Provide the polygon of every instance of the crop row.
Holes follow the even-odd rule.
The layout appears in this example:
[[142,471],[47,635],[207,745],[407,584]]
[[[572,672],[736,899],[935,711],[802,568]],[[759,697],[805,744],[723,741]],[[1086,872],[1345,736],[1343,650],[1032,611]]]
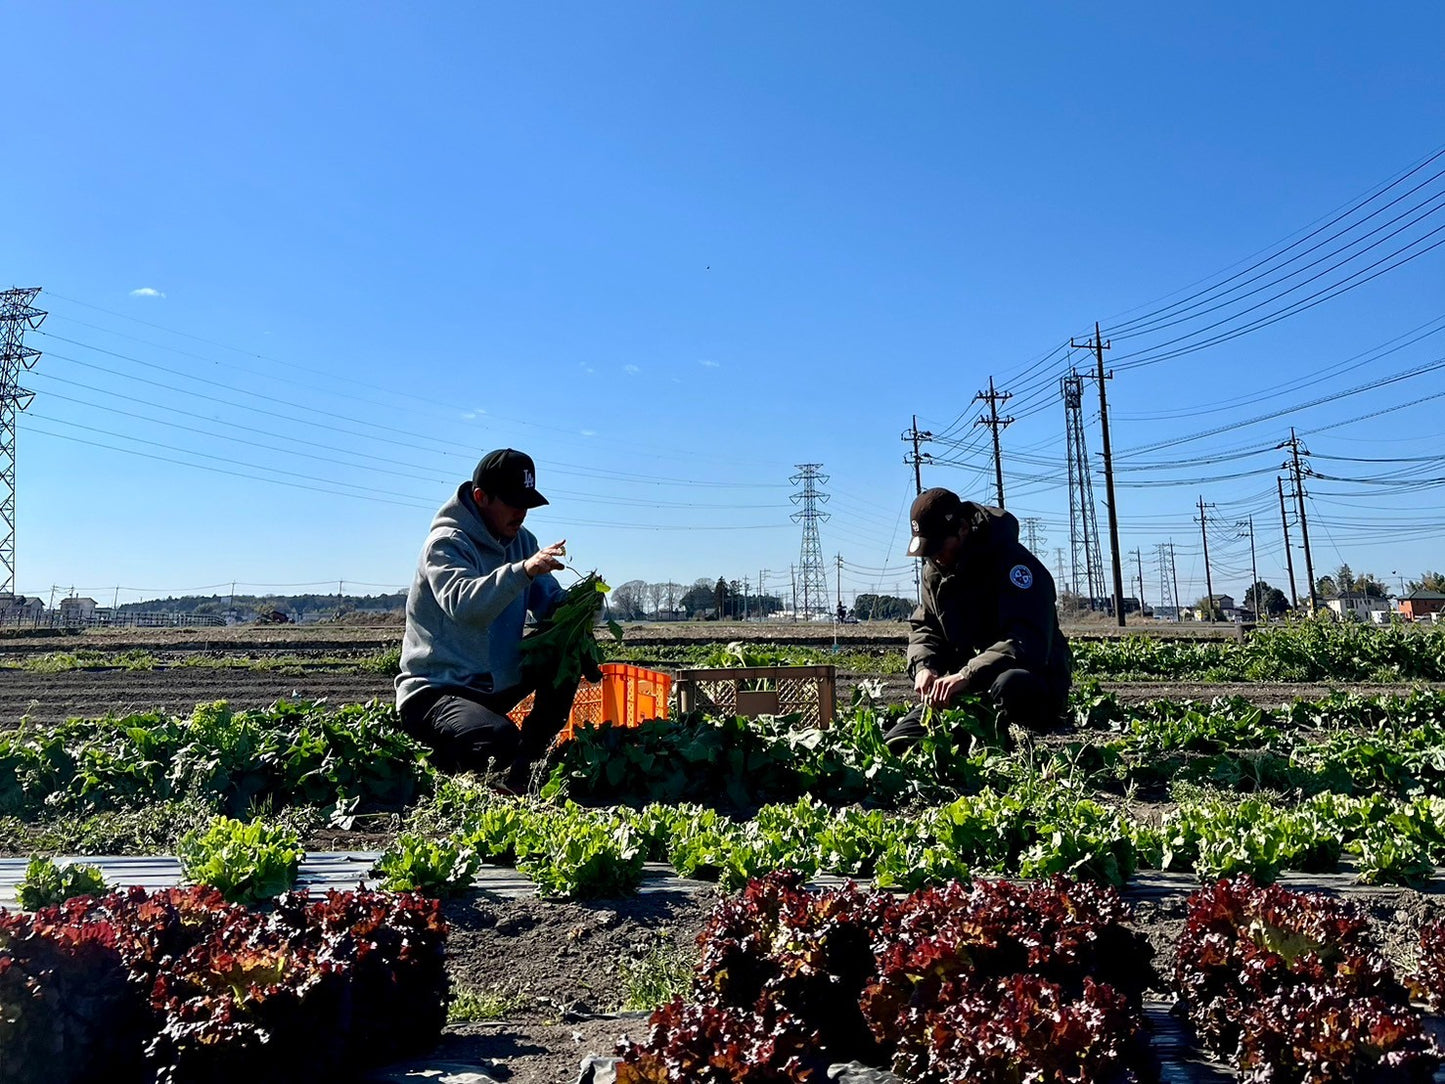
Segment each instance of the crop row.
[[[1184,680],[1203,682],[1318,682],[1385,683],[1407,680],[1445,681],[1445,627],[1398,625],[1377,626],[1321,619],[1258,627],[1245,640],[1172,640],[1154,635],[1133,634],[1117,638],[1076,638],[1071,642],[1076,678],[1119,681]],[[903,649],[861,651],[843,646],[841,650],[779,643],[657,645],[642,643],[607,646],[607,656],[614,661],[677,667],[706,667],[832,664],[852,673],[898,676],[907,670]]]
[[699,939],[700,957],[689,992],[653,1012],[646,1039],[619,1044],[618,1084],[771,1084],[822,1079],[830,1062],[859,1061],[921,1084],[971,1080],[1105,1084],[1159,1079],[1142,1012],[1142,995],[1148,987],[1171,989],[1196,1040],[1233,1065],[1245,1080],[1283,1084],[1428,1080],[1443,1058],[1410,1000],[1439,1005],[1445,929],[1438,922],[1421,932],[1419,972],[1399,980],[1383,957],[1366,919],[1347,904],[1313,895],[1258,888],[1246,879],[1221,881],[1194,894],[1167,983],[1154,971],[1151,946],[1131,925],[1131,913],[1114,892],[1059,878],[1027,885],[987,882],[926,889],[902,898],[853,888],[807,891],[794,873],[760,879],[718,905]]
[[514,866],[534,879],[543,895],[580,897],[616,895],[637,890],[645,860],[666,863],[680,876],[718,881],[730,890],[775,870],[868,879],[879,886],[910,889],[973,876],[1039,877],[1061,874],[1122,886],[1140,868],[1192,872],[1202,880],[1245,873],[1268,882],[1284,871],[1322,872],[1353,871],[1362,882],[1422,885],[1445,860],[1445,799],[1425,795],[1407,799],[1319,795],[1300,801],[1203,795],[1184,801],[1157,820],[1134,817],[1122,807],[1105,805],[1067,782],[1041,782],[1028,791],[983,792],[905,814],[849,807],[834,809],[810,799],[762,807],[750,818],[736,819],[693,804],[595,808],[493,798],[452,783],[415,813],[411,829],[400,836],[380,862],[387,886],[444,894],[468,888],[482,864]]
[[281,897],[265,912],[230,905],[211,887],[146,892],[142,889],[80,898],[30,914],[0,912],[0,1081],[4,1084],[66,1084],[100,1078],[122,1084],[164,1080],[173,1084],[329,1079],[434,1047],[446,1018],[445,927],[437,901],[408,895],[334,892],[313,900],[303,894]]
[[[798,872],[776,872],[719,901],[705,926],[688,992],[653,1011],[645,1038],[619,1043],[618,1084],[780,1084],[821,1080],[830,1062],[857,1061],[920,1084],[975,1080],[1108,1084],[1159,1079],[1141,1001],[1150,988],[1171,991],[1194,1039],[1250,1081],[1278,1084],[1429,1080],[1443,1059],[1416,1006],[1437,1010],[1445,998],[1445,921],[1422,927],[1414,972],[1401,977],[1384,958],[1369,920],[1347,902],[1234,879],[1206,885],[1189,898],[1187,922],[1165,976],[1117,890],[1057,876],[1025,884],[983,880],[924,888],[905,896],[854,887],[807,890]],[[0,915],[0,1084],[81,1081],[103,1064],[108,1079],[226,1082],[331,1078],[432,1047],[440,1032],[449,998],[443,964],[446,929],[437,903],[412,894],[330,893],[319,899],[285,894],[259,911],[230,905],[211,887],[81,897],[28,914]]]
[[[737,810],[810,796],[828,804],[897,808],[944,800],[990,787],[1007,791],[1036,776],[1063,777],[1104,794],[1124,795],[1184,781],[1253,790],[1397,797],[1445,788],[1445,692],[1369,697],[1339,695],[1269,711],[1237,699],[1203,704],[1162,700],[1124,709],[1110,698],[1083,690],[1075,697],[1077,732],[1041,743],[997,727],[987,706],[973,700],[945,713],[920,744],[901,757],[888,750],[881,737],[895,711],[863,701],[827,730],[797,727],[797,720],[718,718],[696,715],[629,728],[585,728],[556,751],[550,769],[558,794],[591,804],[669,802],[702,795],[718,807]],[[399,731],[391,705],[379,703],[341,708],[283,702],[268,710],[233,712],[223,703],[200,705],[188,719],[153,713],[0,731],[0,814],[27,819],[112,813],[183,801],[238,817],[257,808],[315,807],[343,826],[359,811],[404,809],[431,788],[436,777],[424,749]]]
[[[944,714],[943,725],[901,758],[880,741],[887,714],[864,703],[830,730],[790,730],[788,720],[689,718],[630,729],[585,729],[559,752],[539,803],[515,803],[510,828],[478,837],[469,816],[500,817],[486,797],[431,771],[423,750],[397,732],[388,706],[345,708],[284,704],[265,712],[240,712],[205,704],[189,721],[156,715],[70,723],[0,735],[0,795],[11,840],[53,839],[48,851],[113,849],[62,845],[55,824],[112,829],[151,809],[180,829],[196,827],[215,813],[266,811],[272,818],[310,809],[343,824],[362,809],[410,810],[411,839],[399,841],[393,883],[463,880],[469,862],[514,862],[553,895],[582,895],[628,888],[646,858],[670,862],[681,873],[737,884],[773,868],[816,870],[907,886],[981,873],[1033,876],[1063,871],[1120,884],[1138,866],[1193,870],[1206,877],[1245,871],[1268,880],[1280,869],[1334,869],[1345,858],[1366,880],[1417,883],[1445,858],[1439,789],[1445,782],[1445,694],[1424,692],[1402,697],[1339,697],[1268,712],[1238,700],[1199,705],[1162,701],[1125,711],[1107,697],[1081,697],[1077,735],[1039,744],[996,730],[980,706]],[[1131,818],[1131,797],[1155,789],[1175,800],[1162,822]],[[140,848],[176,847],[180,830]],[[711,805],[678,804],[682,795],[710,797]]]
[[[1182,680],[1205,682],[1317,682],[1386,683],[1408,680],[1445,681],[1445,627],[1397,624],[1378,626],[1318,619],[1258,627],[1245,639],[1168,639],[1162,636],[1135,633],[1116,638],[1076,638],[1071,642],[1076,678],[1123,681]],[[831,664],[852,674],[895,676],[907,672],[901,630],[898,647],[861,649],[845,644],[836,649],[789,643],[599,643],[599,648],[609,661],[679,668]],[[145,650],[53,652],[0,663],[0,667],[50,673],[86,669],[154,670],[196,667],[294,672],[323,671],[395,675],[400,663],[399,646],[347,656],[292,655],[257,658],[205,655],[163,659]]]

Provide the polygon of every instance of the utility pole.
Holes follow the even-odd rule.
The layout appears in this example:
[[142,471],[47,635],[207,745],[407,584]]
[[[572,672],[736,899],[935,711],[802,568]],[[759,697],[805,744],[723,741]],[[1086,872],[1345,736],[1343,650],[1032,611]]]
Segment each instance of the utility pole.
[[1099,325],[1096,321],[1096,333],[1092,343],[1076,344],[1071,337],[1070,348],[1090,348],[1095,352],[1097,364],[1096,379],[1099,387],[1102,440],[1111,551],[1116,623],[1121,629],[1125,624],[1122,606],[1123,576],[1119,546],[1117,507],[1113,474],[1105,385],[1109,375],[1104,372],[1103,350],[1110,348],[1110,343],[1102,341]]
[[841,553],[835,555],[836,565],[837,610],[841,614],[843,611],[843,604],[841,594],[841,573],[843,565],[843,559]]
[[1207,517],[1206,508],[1213,508],[1213,504],[1206,505],[1201,495],[1199,499],[1199,522],[1201,526],[1203,545],[1204,562],[1206,577],[1206,612],[1208,621],[1213,622],[1214,618],[1214,600],[1207,542]]
[[790,563],[790,607],[793,622],[797,620],[797,590],[796,583],[795,566]]
[[1255,538],[1251,514],[1248,518],[1246,526],[1250,542],[1252,577],[1250,592],[1253,596],[1252,607],[1256,621],[1262,620],[1262,611],[1258,590],[1259,580],[1257,566]]
[[0,292],[0,591],[13,597],[15,582],[16,511],[16,442],[19,414],[28,408],[35,394],[19,386],[18,378],[23,371],[32,369],[42,352],[24,345],[24,333],[39,327],[47,314],[31,305],[41,288],[18,288]]
[[765,621],[767,618],[767,609],[764,600],[765,596],[764,583],[764,577],[767,569],[759,569],[758,586],[757,592],[759,600],[759,611],[760,621]]
[[[1296,435],[1294,427],[1291,427],[1291,436],[1289,440],[1277,446],[1277,450],[1287,447],[1291,450],[1291,460],[1283,465],[1284,469],[1292,469],[1300,528],[1305,557],[1310,609],[1312,617],[1317,611],[1317,593],[1307,526],[1307,521],[1304,501],[1305,495],[1303,476],[1311,471],[1309,466],[1300,462],[1301,442]],[[1309,454],[1306,448],[1304,454]]]
[[1292,613],[1298,609],[1298,600],[1292,556],[1290,536],[1283,490],[1283,479],[1277,476],[1277,487],[1279,499],[1285,552],[1289,583]]
[[912,442],[912,453],[905,456],[904,463],[913,465],[916,495],[922,492],[921,475],[921,462],[933,460],[931,454],[920,452],[920,444],[932,439],[932,431],[918,431],[916,413],[912,418],[912,424],[910,429],[904,431],[902,438],[905,442]]
[[1000,393],[995,390],[993,378],[990,376],[988,393],[981,391],[975,396],[974,402],[982,400],[988,403],[989,415],[978,418],[974,424],[988,426],[992,432],[993,455],[996,479],[996,489],[997,505],[1001,509],[1005,507],[1000,441],[999,436],[1000,430],[1015,421],[1012,417],[1000,418],[997,409],[1000,402],[1005,402],[1013,396],[1007,392]]
[[1134,552],[1136,557],[1136,567],[1138,582],[1139,593],[1138,597],[1140,617],[1142,621],[1144,614],[1145,607],[1144,590],[1144,581],[1142,569],[1142,557],[1140,548],[1137,546]]

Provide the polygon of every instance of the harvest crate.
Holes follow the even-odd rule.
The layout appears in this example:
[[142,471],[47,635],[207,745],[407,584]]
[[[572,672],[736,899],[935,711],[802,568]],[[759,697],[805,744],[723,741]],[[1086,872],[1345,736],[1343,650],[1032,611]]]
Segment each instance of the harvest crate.
[[[570,738],[578,726],[587,724],[635,727],[645,720],[668,718],[668,704],[673,681],[669,675],[627,664],[601,664],[602,679],[600,683],[580,682],[566,726],[561,732],[560,741]],[[535,698],[530,694],[508,714],[518,726],[525,718]]]
[[702,710],[721,715],[755,716],[799,713],[807,724],[823,728],[831,725],[835,710],[835,667],[831,665],[684,669],[674,676],[680,711]]

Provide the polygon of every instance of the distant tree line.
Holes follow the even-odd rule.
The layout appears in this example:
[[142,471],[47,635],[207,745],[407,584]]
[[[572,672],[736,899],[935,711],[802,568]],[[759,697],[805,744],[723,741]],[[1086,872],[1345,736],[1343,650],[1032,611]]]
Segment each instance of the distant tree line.
[[[777,593],[766,592],[759,594],[748,581],[720,577],[696,579],[689,584],[670,582],[651,583],[641,580],[631,580],[616,586],[608,597],[609,613],[618,620],[668,619],[677,616],[690,620],[715,619],[738,620],[772,616],[790,610],[789,600]],[[845,612],[859,620],[897,620],[909,616],[916,606],[913,601],[892,596],[863,593],[856,596],[852,610]],[[825,600],[820,608],[832,612],[833,606]]]
[[233,609],[238,616],[245,619],[261,614],[279,612],[297,620],[306,614],[319,613],[329,616],[351,613],[388,613],[405,610],[406,593],[399,593],[364,595],[312,594],[290,595],[258,595],[246,594],[210,596],[182,596],[123,603],[118,607],[118,612],[183,613],[226,615]]

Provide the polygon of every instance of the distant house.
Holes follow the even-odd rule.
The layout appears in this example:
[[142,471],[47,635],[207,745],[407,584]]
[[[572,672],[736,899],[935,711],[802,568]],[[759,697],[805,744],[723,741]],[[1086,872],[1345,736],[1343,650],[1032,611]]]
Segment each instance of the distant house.
[[[1215,594],[1210,596],[1216,610],[1224,620],[1234,621],[1240,619],[1235,601],[1232,596],[1225,594]],[[1201,606],[1192,609],[1194,620],[1209,621],[1212,616]]]
[[7,593],[0,593],[0,621],[11,623],[36,620],[44,614],[46,607],[43,599]]
[[1323,606],[1337,618],[1342,620],[1346,619],[1368,623],[1379,621],[1373,615],[1377,613],[1387,614],[1389,610],[1388,602],[1385,598],[1353,594],[1348,597],[1336,597],[1323,600]]
[[1416,590],[1398,600],[1398,612],[1406,619],[1411,621],[1432,620],[1440,620],[1430,615],[1445,613],[1445,594],[1438,592],[1422,590]]
[[85,625],[93,621],[98,605],[95,599],[84,597],[72,597],[61,599],[59,606],[59,612],[62,622],[67,625]]

